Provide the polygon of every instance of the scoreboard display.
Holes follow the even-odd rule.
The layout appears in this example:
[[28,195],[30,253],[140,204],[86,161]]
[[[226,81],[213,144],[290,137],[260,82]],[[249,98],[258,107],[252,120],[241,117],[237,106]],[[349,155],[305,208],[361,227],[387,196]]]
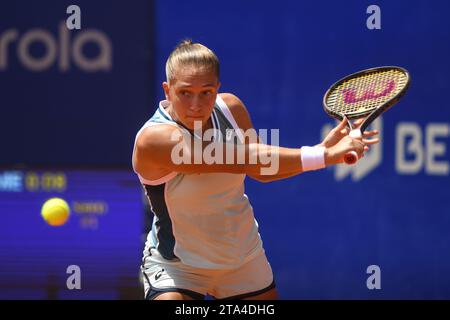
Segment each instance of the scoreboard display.
[[[0,299],[129,299],[140,298],[141,293],[139,268],[143,246],[144,222],[146,218],[146,209],[142,189],[135,174],[128,170],[4,170],[0,171],[0,275]],[[54,197],[63,198],[70,206],[70,218],[63,226],[53,227],[47,224],[41,216],[41,208],[45,201]],[[78,288],[71,287],[75,274],[73,270],[77,270]]]

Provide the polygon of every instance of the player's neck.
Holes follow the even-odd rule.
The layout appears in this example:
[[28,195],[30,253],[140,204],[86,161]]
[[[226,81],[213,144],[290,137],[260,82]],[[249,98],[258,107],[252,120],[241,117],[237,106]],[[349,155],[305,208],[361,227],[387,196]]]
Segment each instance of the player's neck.
[[[182,126],[186,129],[192,134],[194,135],[194,130],[186,127],[179,119],[176,115],[172,108],[172,106],[170,103],[165,109],[166,111],[175,122]],[[211,129],[213,128],[212,117],[212,115],[211,114],[207,121],[205,121],[202,125],[202,132],[203,134],[206,130]]]

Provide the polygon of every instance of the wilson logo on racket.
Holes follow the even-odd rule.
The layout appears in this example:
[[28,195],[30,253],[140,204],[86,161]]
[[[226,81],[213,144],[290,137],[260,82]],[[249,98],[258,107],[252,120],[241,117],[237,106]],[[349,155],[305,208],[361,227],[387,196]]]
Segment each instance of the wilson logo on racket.
[[[410,79],[409,73],[403,68],[395,66],[385,66],[364,70],[350,75],[338,81],[329,88],[325,94],[323,100],[324,110],[332,117],[340,121],[346,117],[351,138],[362,138],[365,130],[375,119],[394,105],[399,101],[409,87]],[[344,157],[344,161],[348,164],[355,164],[359,158],[357,152],[353,150],[347,153]],[[361,119],[365,120],[355,128],[351,120]]]
[[364,101],[371,100],[387,96],[391,94],[395,89],[395,80],[390,80],[383,86],[384,90],[378,93],[375,92],[375,89],[371,88],[366,91],[358,97],[357,94],[357,90],[352,88],[346,88],[342,90],[343,98],[345,103],[350,104]]

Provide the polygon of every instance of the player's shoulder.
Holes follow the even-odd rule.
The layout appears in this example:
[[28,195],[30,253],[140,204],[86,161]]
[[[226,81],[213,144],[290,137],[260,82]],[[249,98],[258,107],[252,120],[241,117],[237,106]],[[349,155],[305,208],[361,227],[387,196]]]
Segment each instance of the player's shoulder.
[[228,107],[230,110],[246,108],[245,107],[243,103],[239,97],[232,93],[220,93],[219,95]]
[[230,110],[233,116],[237,121],[239,123],[238,119],[245,119],[249,118],[249,114],[247,109],[246,107],[240,98],[235,95],[231,93],[220,93],[219,95],[225,103]]
[[177,135],[179,136],[183,135],[181,129],[176,126],[168,124],[161,124],[147,127],[142,130],[137,138],[136,143],[137,147],[146,147],[144,148],[152,147],[156,147],[170,144],[174,144]]

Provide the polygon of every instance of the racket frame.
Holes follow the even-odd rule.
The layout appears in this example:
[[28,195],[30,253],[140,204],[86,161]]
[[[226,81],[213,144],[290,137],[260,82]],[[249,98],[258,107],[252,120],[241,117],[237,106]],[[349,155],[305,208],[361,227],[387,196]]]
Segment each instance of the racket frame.
[[[350,130],[353,130],[350,120],[354,120],[362,118],[367,117],[364,121],[359,128],[362,134],[367,128],[376,118],[389,109],[399,101],[404,95],[409,87],[410,83],[410,76],[409,72],[405,69],[397,66],[383,66],[368,69],[353,73],[339,80],[332,85],[326,92],[323,98],[323,105],[324,111],[332,117],[340,121],[343,121],[344,115],[348,119]],[[371,111],[358,113],[350,115],[342,114],[338,112],[331,110],[327,107],[327,100],[330,94],[333,90],[344,82],[364,75],[380,71],[393,70],[391,69],[396,69],[402,72],[406,75],[406,83],[404,87],[400,92],[380,106]]]
[[[348,126],[350,130],[350,136],[354,138],[361,138],[364,132],[367,128],[376,118],[396,104],[404,95],[409,87],[411,78],[409,72],[404,68],[396,66],[381,66],[360,71],[350,74],[334,83],[326,92],[323,98],[323,107],[325,112],[333,118],[342,121],[345,117],[347,120]],[[352,79],[368,74],[380,71],[392,70],[393,69],[398,70],[406,75],[406,83],[400,92],[384,103],[373,110],[356,113],[349,115],[344,114],[334,111],[327,107],[327,101],[330,94],[334,89],[343,83]],[[358,160],[358,156],[355,151],[351,151],[344,156],[344,162],[350,165],[355,164]],[[367,116],[358,129],[353,129],[351,120],[363,118]]]

